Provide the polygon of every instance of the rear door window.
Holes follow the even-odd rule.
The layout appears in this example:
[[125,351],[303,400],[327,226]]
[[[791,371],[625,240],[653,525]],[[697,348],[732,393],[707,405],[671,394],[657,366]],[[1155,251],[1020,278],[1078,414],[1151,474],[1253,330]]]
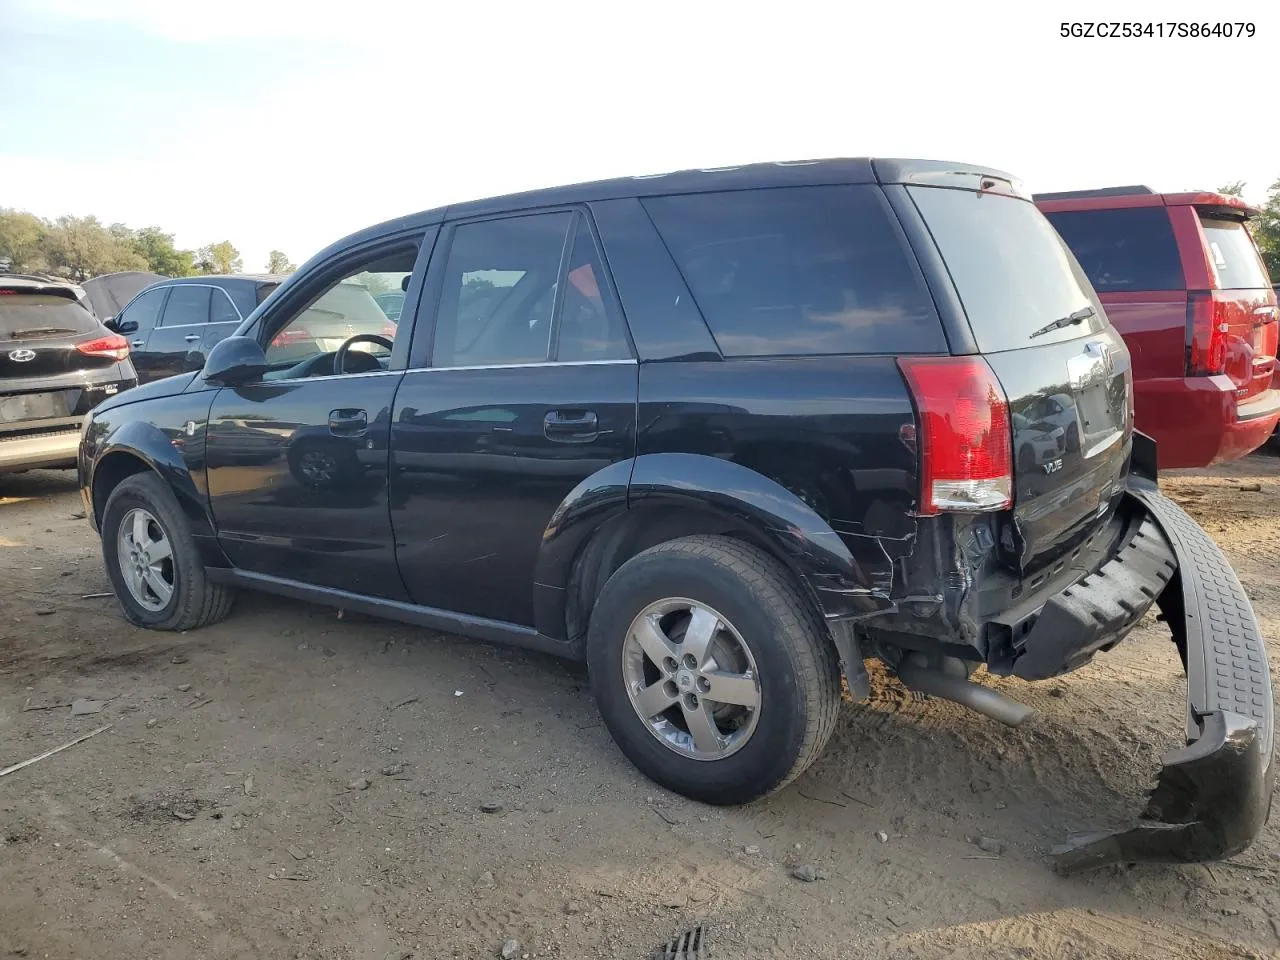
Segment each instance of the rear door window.
[[622,316],[604,284],[602,265],[591,233],[583,217],[576,217],[575,233],[566,268],[565,284],[558,317],[555,359],[562,362],[628,359],[631,354]]
[[564,250],[573,215],[566,213],[550,213],[460,224],[454,232],[446,268],[433,345],[432,365],[438,367],[529,364],[549,360],[552,320]]
[[210,322],[215,323],[238,322],[241,318],[225,290],[219,288],[211,290]]
[[1238,220],[1209,217],[1202,213],[1199,217],[1206,240],[1210,263],[1216,275],[1219,289],[1242,289],[1265,288],[1271,285],[1265,269],[1256,248],[1243,223]]
[[98,323],[90,313],[71,299],[62,296],[42,294],[14,294],[0,293],[0,342],[8,343],[79,335],[92,332],[98,328]]
[[913,254],[880,189],[870,184],[769,189],[650,198],[642,202],[673,256],[722,353],[727,356],[796,356],[837,354],[946,353],[947,345],[940,321]]
[[206,286],[190,285],[175,285],[164,310],[163,318],[160,325],[164,327],[201,325],[209,322],[210,288]]
[[1100,293],[1181,290],[1185,285],[1178,249],[1167,210],[1163,206],[1122,209],[1059,212],[1045,214],[1072,251],[1096,291]]
[[1004,195],[946,188],[913,186],[907,188],[936,243],[954,283],[980,351],[990,353],[1061,341],[1085,335],[1096,329],[1089,321],[1042,332],[1051,323],[1093,305],[1087,280],[1054,229],[1030,201]]

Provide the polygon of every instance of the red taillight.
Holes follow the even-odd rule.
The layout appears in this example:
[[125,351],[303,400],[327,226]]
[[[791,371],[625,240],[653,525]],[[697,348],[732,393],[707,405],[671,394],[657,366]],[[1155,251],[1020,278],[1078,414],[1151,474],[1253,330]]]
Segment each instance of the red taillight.
[[272,339],[270,345],[274,347],[282,347],[305,343],[314,343],[316,339],[306,327],[292,326],[283,330]]
[[113,334],[82,343],[76,345],[77,351],[86,356],[109,358],[117,361],[126,359],[129,354],[129,345],[125,338],[117,334]]
[[1223,374],[1226,368],[1228,334],[1227,305],[1216,298],[1212,292],[1192,292],[1189,296],[1187,311],[1187,373],[1192,376]]
[[1011,429],[1007,402],[1002,388],[986,361],[978,357],[903,358],[897,361],[910,389],[918,415],[917,445],[919,452],[921,488],[920,513],[933,514],[945,511],[994,511],[1008,508],[1012,502]]

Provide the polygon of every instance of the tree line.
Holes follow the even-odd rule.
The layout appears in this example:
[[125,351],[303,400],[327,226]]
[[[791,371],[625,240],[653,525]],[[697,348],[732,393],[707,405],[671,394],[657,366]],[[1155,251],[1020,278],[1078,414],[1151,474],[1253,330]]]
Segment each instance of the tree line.
[[[136,229],[119,222],[104,226],[95,216],[79,217],[68,215],[49,220],[24,211],[0,207],[0,261],[9,260],[8,271],[24,273],[47,273],[79,281],[104,274],[127,271],[146,271],[170,277],[244,272],[243,257],[230,241],[211,243],[194,250],[178,249],[172,235],[155,226]],[[292,273],[296,267],[282,251],[271,250],[265,272],[276,274]]]

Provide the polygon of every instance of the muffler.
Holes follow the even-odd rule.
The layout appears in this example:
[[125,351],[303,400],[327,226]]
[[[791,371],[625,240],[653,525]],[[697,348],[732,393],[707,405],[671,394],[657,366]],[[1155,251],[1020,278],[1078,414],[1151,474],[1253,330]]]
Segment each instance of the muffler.
[[1019,727],[1034,713],[1033,709],[1006,696],[995,690],[970,681],[964,663],[957,658],[943,657],[940,663],[932,662],[920,653],[909,653],[900,663],[897,670],[899,677],[908,688],[925,694],[950,700],[1012,727]]

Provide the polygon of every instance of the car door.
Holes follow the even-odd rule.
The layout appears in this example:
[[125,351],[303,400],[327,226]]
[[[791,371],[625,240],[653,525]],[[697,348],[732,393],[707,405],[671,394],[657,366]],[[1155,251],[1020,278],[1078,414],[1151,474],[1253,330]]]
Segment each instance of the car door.
[[622,315],[605,276],[590,222],[582,210],[562,211],[461,222],[445,227],[422,302],[434,307],[433,324],[416,325],[410,368],[397,394],[392,423],[392,516],[401,573],[411,599],[418,604],[529,626],[534,625],[533,575],[544,531],[556,508],[579,482],[614,463],[635,456],[637,369]]
[[199,368],[203,365],[200,350],[200,344],[209,320],[212,287],[204,284],[177,283],[172,285],[158,324],[148,338],[146,350],[153,379],[171,376]]
[[157,366],[148,350],[148,339],[156,327],[171,286],[165,285],[150,288],[140,293],[111,321],[110,327],[126,337],[130,346],[131,358],[140,382],[147,382],[158,378],[162,375],[156,372]]
[[399,285],[406,276],[420,280],[428,244],[420,230],[346,252],[311,270],[255,324],[254,333],[263,345],[271,368],[260,381],[219,391],[212,402],[206,434],[207,481],[211,508],[222,548],[237,567],[249,573],[388,599],[407,599],[398,571],[388,512],[387,463],[392,401],[404,369],[410,325],[404,325],[405,342],[368,340],[383,336],[383,324],[354,333],[367,339],[346,352],[342,372],[336,372],[329,342],[316,339],[308,329],[318,314],[337,322],[343,309],[372,309],[385,321],[372,300],[372,291]]

